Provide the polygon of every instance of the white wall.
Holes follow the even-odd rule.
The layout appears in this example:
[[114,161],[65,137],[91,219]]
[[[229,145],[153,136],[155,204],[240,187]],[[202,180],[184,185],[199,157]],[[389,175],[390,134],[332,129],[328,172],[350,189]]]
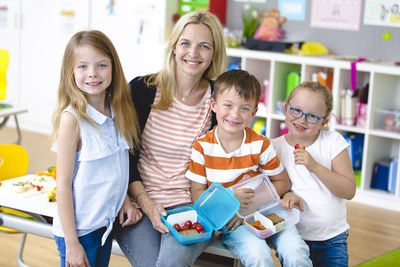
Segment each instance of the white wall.
[[[57,103],[57,92],[62,58],[65,47],[71,36],[77,31],[91,29],[98,29],[107,34],[113,42],[118,52],[128,81],[137,76],[158,71],[163,63],[165,46],[164,42],[172,26],[172,13],[176,8],[176,1],[160,0],[127,0],[115,1],[115,6],[111,9],[109,0],[0,0],[0,7],[6,7],[6,11],[0,14],[0,48],[7,49],[10,53],[10,61],[7,73],[7,97],[1,103],[7,103],[17,106],[27,108],[29,112],[19,115],[19,122],[22,129],[48,134],[52,131],[51,118]],[[8,126],[14,126],[13,122],[9,122]]]

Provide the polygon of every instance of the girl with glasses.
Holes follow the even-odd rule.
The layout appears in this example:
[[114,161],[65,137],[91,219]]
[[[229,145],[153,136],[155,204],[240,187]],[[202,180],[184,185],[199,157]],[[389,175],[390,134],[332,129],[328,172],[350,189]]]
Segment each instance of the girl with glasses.
[[272,140],[278,156],[291,179],[292,185],[291,190],[283,196],[281,205],[290,210],[294,205],[298,205],[301,211],[300,221],[297,225],[299,232],[310,248],[310,256],[314,266],[348,266],[347,240],[349,225],[346,219],[346,205],[345,201],[353,198],[355,194],[356,184],[350,158],[347,149],[349,145],[339,133],[323,129],[328,123],[333,104],[332,95],[328,88],[316,82],[304,82],[292,90],[285,104],[285,122],[289,132],[285,135]]

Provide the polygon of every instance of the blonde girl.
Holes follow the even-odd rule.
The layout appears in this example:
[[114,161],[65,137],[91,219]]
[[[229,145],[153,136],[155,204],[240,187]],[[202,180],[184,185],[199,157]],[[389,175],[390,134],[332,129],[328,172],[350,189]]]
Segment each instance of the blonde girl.
[[60,83],[58,90],[58,106],[53,116],[54,129],[53,133],[56,143],[53,148],[57,153],[57,205],[58,211],[54,218],[53,230],[61,260],[61,266],[108,266],[111,251],[112,239],[110,235],[115,218],[119,215],[119,220],[122,225],[134,224],[141,219],[141,212],[129,206],[128,211],[124,208],[129,200],[127,193],[129,169],[128,151],[139,146],[139,131],[136,113],[131,98],[130,90],[125,78],[118,55],[111,41],[101,31],[83,31],[75,34],[67,45],[62,62]]
[[286,193],[283,197],[282,205],[290,210],[297,203],[301,210],[300,221],[297,225],[299,232],[310,248],[310,257],[314,266],[348,266],[347,238],[349,226],[346,220],[346,200],[351,200],[355,196],[356,185],[349,155],[347,151],[348,145],[343,136],[336,132],[324,129],[329,121],[329,117],[332,110],[333,100],[332,95],[328,88],[316,82],[303,82],[293,90],[286,101],[285,110],[285,122],[290,133],[272,140],[278,156],[286,170],[292,182],[291,192]]

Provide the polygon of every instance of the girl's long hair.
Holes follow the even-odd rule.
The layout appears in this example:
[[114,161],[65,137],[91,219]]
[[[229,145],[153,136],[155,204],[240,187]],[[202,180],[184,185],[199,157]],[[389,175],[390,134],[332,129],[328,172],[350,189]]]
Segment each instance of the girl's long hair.
[[172,102],[174,93],[177,87],[175,73],[176,62],[173,51],[186,25],[191,24],[204,24],[209,28],[213,37],[214,47],[214,54],[210,65],[203,75],[203,78],[209,80],[214,80],[222,73],[226,70],[227,63],[227,59],[222,27],[222,25],[218,19],[214,14],[200,10],[200,11],[191,12],[181,17],[172,30],[171,36],[168,43],[167,52],[163,67],[160,72],[146,76],[145,79],[147,86],[151,87],[152,86],[157,87],[161,92],[161,96],[158,102],[152,105],[153,108],[166,110]]
[[130,147],[139,147],[140,133],[136,112],[132,101],[130,88],[125,78],[119,58],[115,48],[109,38],[101,32],[96,30],[90,31],[82,31],[75,34],[68,43],[65,50],[62,62],[60,80],[58,91],[58,105],[56,110],[53,115],[53,131],[52,135],[53,139],[57,138],[61,115],[64,109],[70,105],[77,114],[80,121],[83,118],[97,128],[95,122],[88,116],[87,111],[88,103],[84,93],[77,87],[74,77],[73,70],[76,58],[76,52],[78,48],[84,45],[90,45],[98,52],[110,58],[112,65],[112,80],[110,85],[106,90],[105,105],[111,103],[115,116],[114,120],[121,136],[125,138]]

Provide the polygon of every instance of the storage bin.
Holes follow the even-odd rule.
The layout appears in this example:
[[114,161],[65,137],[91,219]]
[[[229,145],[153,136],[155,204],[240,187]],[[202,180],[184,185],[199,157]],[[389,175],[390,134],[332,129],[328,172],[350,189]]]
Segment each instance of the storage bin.
[[[239,208],[238,215],[244,219],[246,227],[250,232],[263,239],[281,231],[290,226],[297,224],[300,218],[299,211],[295,207],[289,212],[280,205],[280,198],[273,185],[267,176],[259,175],[245,180],[234,187],[235,189],[242,188],[250,188],[255,190],[255,196],[252,202],[247,209]],[[265,216],[275,214],[284,220],[275,224]],[[252,225],[255,221],[259,221],[261,225],[267,229],[263,230],[257,229]]]
[[387,109],[376,109],[375,127],[378,129],[395,132],[400,133],[400,111],[396,111]]
[[[181,244],[185,245],[205,241],[211,238],[213,230],[219,230],[232,218],[239,209],[240,204],[230,191],[226,189],[219,183],[213,183],[199,198],[193,205],[193,207],[184,207],[168,210],[166,216],[161,216],[162,222],[169,228],[170,232]],[[201,233],[188,236],[181,235],[173,226],[177,223],[183,225],[188,220],[200,223],[204,228],[204,233]]]

